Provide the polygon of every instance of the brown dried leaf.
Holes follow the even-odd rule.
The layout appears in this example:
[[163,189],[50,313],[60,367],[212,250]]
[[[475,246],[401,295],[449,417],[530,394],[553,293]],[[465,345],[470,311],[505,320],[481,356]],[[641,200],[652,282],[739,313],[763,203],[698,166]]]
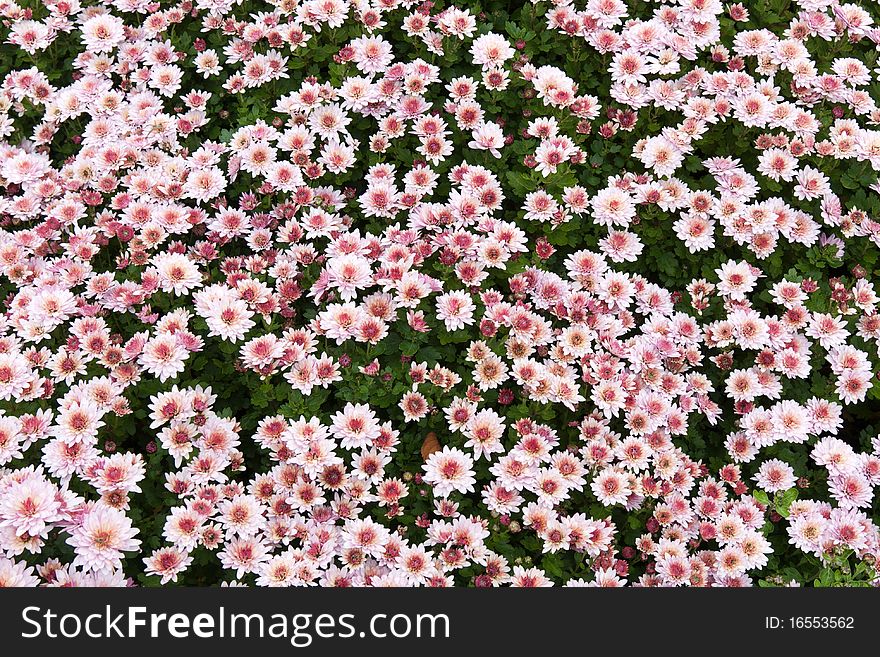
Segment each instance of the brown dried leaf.
[[433,431],[428,433],[423,441],[420,452],[423,460],[427,461],[430,455],[442,449],[435,433]]

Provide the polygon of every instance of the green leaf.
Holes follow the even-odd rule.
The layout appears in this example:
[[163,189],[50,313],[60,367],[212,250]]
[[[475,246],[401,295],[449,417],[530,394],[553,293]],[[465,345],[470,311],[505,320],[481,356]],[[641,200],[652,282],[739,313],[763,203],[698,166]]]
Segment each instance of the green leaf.
[[507,180],[514,192],[520,196],[524,196],[530,192],[535,190],[537,186],[530,176],[524,173],[515,171],[508,171],[506,175]]
[[776,511],[782,516],[787,518],[789,515],[789,509],[791,505],[798,497],[798,493],[796,488],[791,488],[781,494],[781,495],[777,493],[776,502]]

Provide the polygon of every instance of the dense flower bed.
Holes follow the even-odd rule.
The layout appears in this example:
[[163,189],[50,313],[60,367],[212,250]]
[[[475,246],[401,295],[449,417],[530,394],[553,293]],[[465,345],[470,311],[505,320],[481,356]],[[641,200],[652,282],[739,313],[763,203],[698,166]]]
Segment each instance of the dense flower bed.
[[880,269],[879,9],[875,1],[778,0],[726,5],[719,0],[414,1],[410,0],[46,0],[18,3],[1,0],[0,183],[0,286],[0,585],[155,585],[488,586],[699,586],[877,584],[880,427],[878,276]]

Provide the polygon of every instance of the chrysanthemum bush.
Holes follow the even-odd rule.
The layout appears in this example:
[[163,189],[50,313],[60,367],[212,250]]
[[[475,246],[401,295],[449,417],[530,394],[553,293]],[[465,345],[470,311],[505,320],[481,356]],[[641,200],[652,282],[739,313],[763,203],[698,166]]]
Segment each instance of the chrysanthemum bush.
[[875,281],[880,271],[879,10],[873,1],[783,0],[728,5],[716,0],[607,0],[414,2],[406,0],[1,1],[0,102],[0,286],[0,585],[622,586],[877,585],[880,547],[875,490],[880,481],[880,318]]

